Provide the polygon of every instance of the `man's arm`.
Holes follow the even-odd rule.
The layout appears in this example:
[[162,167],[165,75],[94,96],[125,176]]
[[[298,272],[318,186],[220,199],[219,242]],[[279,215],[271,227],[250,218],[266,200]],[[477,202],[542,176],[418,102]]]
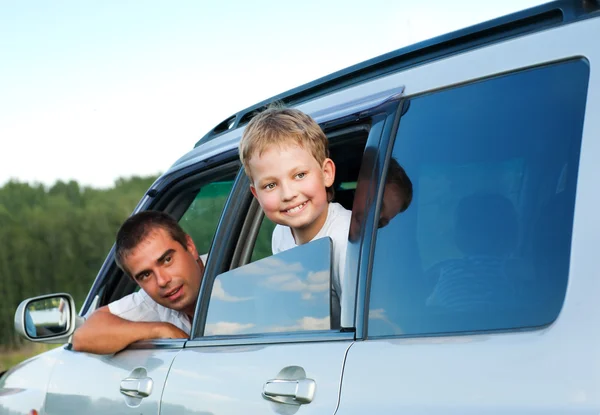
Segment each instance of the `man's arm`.
[[162,338],[189,338],[187,334],[180,329],[169,323],[163,322],[136,322],[123,319],[111,313],[106,305],[94,312],[81,327],[76,330],[72,339],[73,350],[98,354],[110,354],[115,353],[125,348],[132,343],[143,340]]

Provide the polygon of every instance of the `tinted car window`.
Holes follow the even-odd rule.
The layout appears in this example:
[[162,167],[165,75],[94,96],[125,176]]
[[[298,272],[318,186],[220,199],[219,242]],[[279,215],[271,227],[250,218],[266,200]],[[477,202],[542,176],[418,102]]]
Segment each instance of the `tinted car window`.
[[276,225],[265,216],[263,217],[253,250],[251,258],[251,262],[253,262],[266,257],[272,255],[272,245],[271,240],[273,231]]
[[208,253],[216,228],[226,201],[232,188],[234,179],[233,176],[224,180],[209,183],[202,187],[189,207],[179,221],[181,226],[193,239],[199,253],[204,254]]
[[[503,75],[411,99],[401,118],[392,153],[393,161],[404,168],[413,185],[413,201],[405,212],[391,217],[377,231],[371,287],[369,317],[369,336],[416,335],[535,327],[551,323],[560,312],[567,286],[575,194],[589,71],[587,61],[573,60]],[[391,203],[386,196],[383,205]]]

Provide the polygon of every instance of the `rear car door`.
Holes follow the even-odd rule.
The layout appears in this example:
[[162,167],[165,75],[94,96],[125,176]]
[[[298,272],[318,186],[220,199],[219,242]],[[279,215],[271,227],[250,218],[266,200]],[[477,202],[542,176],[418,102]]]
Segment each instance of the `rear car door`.
[[[594,71],[600,55],[595,39],[600,29],[600,19],[595,18],[525,36],[458,55],[388,77],[389,81],[406,85],[406,99],[397,132],[388,145],[381,148],[382,160],[377,174],[369,178],[379,188],[378,199],[369,208],[372,233],[363,247],[356,248],[369,259],[360,276],[359,302],[363,307],[356,320],[357,337],[365,340],[354,344],[347,356],[338,414],[388,413],[469,414],[596,413],[600,407],[597,362],[600,356],[598,299],[596,248],[600,242],[594,179],[597,175],[598,139],[600,100],[599,76]],[[413,184],[412,203],[405,212],[390,218],[388,226],[377,226],[385,205],[391,202],[386,184],[394,163],[401,165]]]
[[[332,414],[336,412],[345,357],[354,340],[353,328],[342,330],[331,319],[330,279],[316,263],[323,249],[312,245],[322,243],[323,238],[270,257],[272,224],[267,220],[249,191],[249,181],[241,171],[221,221],[208,260],[196,315],[193,338],[176,357],[172,365],[162,398],[161,415],[190,414],[212,414],[216,415],[277,413]],[[335,122],[322,124],[330,139],[332,157],[337,166],[336,193],[341,204],[351,208],[358,171],[366,143],[377,143],[385,132],[389,133],[396,112],[385,108],[363,115],[364,119],[349,117],[350,125]],[[343,296],[355,297],[351,290]],[[294,260],[285,259],[290,254]]]

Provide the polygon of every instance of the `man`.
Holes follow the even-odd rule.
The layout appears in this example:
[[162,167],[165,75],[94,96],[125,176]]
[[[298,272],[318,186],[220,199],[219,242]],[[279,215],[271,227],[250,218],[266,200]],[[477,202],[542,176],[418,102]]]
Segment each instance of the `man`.
[[144,211],[132,216],[126,220],[117,233],[116,244],[116,261],[118,266],[140,286],[140,290],[95,311],[80,328],[75,331],[72,343],[74,350],[99,354],[110,354],[121,350],[136,341],[160,338],[188,338],[204,271],[204,265],[190,236],[186,234],[175,220],[165,213],[154,211]]

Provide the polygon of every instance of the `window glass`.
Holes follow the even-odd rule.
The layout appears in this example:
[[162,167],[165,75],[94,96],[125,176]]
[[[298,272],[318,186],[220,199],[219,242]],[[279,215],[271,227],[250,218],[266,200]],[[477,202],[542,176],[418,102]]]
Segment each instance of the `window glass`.
[[586,61],[574,60],[504,75],[411,99],[401,120],[394,145],[391,164],[402,166],[413,186],[412,203],[399,216],[393,191],[385,190],[382,211],[391,212],[381,221],[377,234],[370,295],[369,336],[412,335],[524,328],[549,324],[557,317],[564,299],[568,275],[575,193],[589,70]]
[[179,222],[184,231],[192,237],[199,253],[204,254],[208,253],[219,220],[225,203],[233,186],[233,177],[227,179],[210,183],[202,187],[187,210],[181,218]]
[[316,330],[329,330],[331,258],[331,238],[325,237],[218,275],[214,282],[209,305],[205,331],[205,335],[231,335]]
[[251,262],[257,261],[257,260],[268,257],[272,254],[272,234],[275,227],[275,224],[265,216],[263,214],[263,217],[257,238],[256,240],[251,258]]

